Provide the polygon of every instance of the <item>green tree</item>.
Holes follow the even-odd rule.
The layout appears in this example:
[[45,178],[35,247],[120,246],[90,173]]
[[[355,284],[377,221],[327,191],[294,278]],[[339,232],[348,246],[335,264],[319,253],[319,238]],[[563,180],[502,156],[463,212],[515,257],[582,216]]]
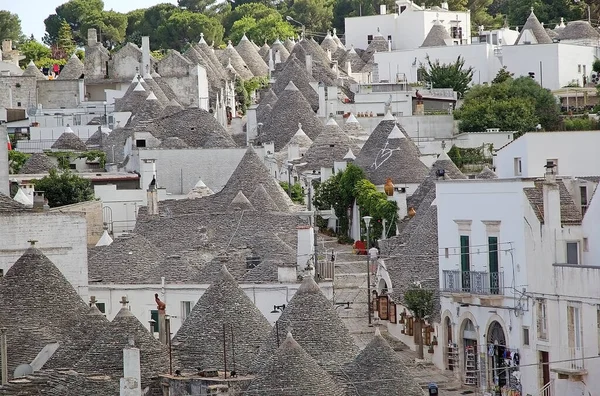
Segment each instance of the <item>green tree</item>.
[[549,90],[543,88],[532,79],[528,77],[521,77],[516,79],[507,79],[506,81],[488,86],[475,86],[465,96],[463,105],[454,114],[456,119],[460,120],[459,127],[461,131],[483,131],[487,128],[499,128],[503,130],[511,130],[523,132],[534,130],[538,123],[546,130],[554,130],[560,125],[559,108],[555,98]]
[[446,64],[442,64],[437,60],[432,62],[428,54],[426,60],[426,65],[421,64],[420,70],[423,81],[431,84],[433,88],[451,88],[457,93],[459,98],[462,98],[468,90],[472,80],[474,71],[473,67],[465,68],[465,61],[460,55],[454,63]]
[[559,22],[561,17],[568,21],[572,20],[587,19],[587,7],[586,3],[582,1],[578,2],[571,0],[508,0],[508,21],[511,26],[523,26],[531,12],[531,7],[534,7],[534,13],[540,21],[551,27]]
[[[71,27],[65,20],[62,20],[60,28],[58,34],[58,39],[56,44],[56,48],[61,52],[60,58],[68,58],[74,53],[75,49],[75,45],[72,34]],[[53,56],[57,57],[56,54]]]
[[290,37],[295,35],[295,31],[293,27],[278,14],[270,14],[263,18],[257,20],[250,16],[245,16],[238,20],[234,23],[229,34],[229,39],[237,44],[244,34],[250,39],[257,43],[262,43],[266,40],[270,44],[278,38]]
[[70,0],[55,8],[55,14],[51,15],[44,21],[47,35],[44,41],[47,45],[56,44],[59,39],[59,33],[61,26],[57,21],[65,21],[70,25],[74,40],[77,45],[84,46],[87,41],[87,31],[82,31],[82,23],[89,23],[92,15],[98,17],[103,13],[104,3],[102,0]]
[[396,5],[394,0],[381,0],[377,1],[365,0],[335,0],[333,8],[333,19],[332,26],[335,27],[340,34],[344,32],[345,26],[345,18],[347,17],[368,16],[378,14],[381,5],[386,5],[388,13],[396,11]]
[[425,319],[426,319],[434,312],[434,304],[433,293],[432,291],[413,284],[404,293],[404,304],[408,310],[413,314],[415,327],[414,330],[417,337],[418,348],[417,349],[417,355],[419,359],[424,359],[422,326]]
[[155,33],[160,44],[159,48],[170,48],[178,50],[182,50],[190,43],[199,41],[203,32],[204,38],[209,42],[213,40],[217,43],[221,42],[224,34],[224,30],[218,20],[204,15],[185,10],[180,10],[170,15],[169,18],[160,25]]
[[41,59],[51,57],[51,52],[50,48],[35,40],[33,36],[21,44],[20,44],[18,48],[26,59],[20,60],[21,66],[25,66],[31,61],[37,62]]
[[100,38],[104,45],[109,48],[113,48],[118,44],[124,42],[127,27],[128,19],[126,15],[111,10],[109,11],[94,12],[85,15],[80,28],[80,37],[86,37],[87,42],[87,32],[89,28],[95,28],[100,34]]
[[492,84],[496,84],[505,82],[506,81],[513,78],[514,74],[508,71],[506,66],[505,66],[501,69],[500,69],[495,77],[492,81]]
[[307,33],[322,33],[328,31],[331,26],[333,19],[333,1],[329,0],[294,0],[288,11],[290,16],[305,26],[307,30]]
[[204,13],[211,7],[216,4],[216,0],[178,0],[177,2],[179,7],[184,8],[190,11]]
[[222,24],[225,29],[226,34],[229,36],[234,23],[241,20],[245,17],[250,17],[257,21],[259,21],[273,15],[283,20],[280,13],[275,9],[258,2],[253,2],[244,4],[238,6],[222,18]]
[[[299,183],[296,183],[292,184],[291,194],[291,198],[293,202],[300,204],[304,204],[305,203],[304,198],[304,196],[301,185]],[[289,194],[289,186],[288,182],[280,182],[280,186],[284,189],[285,192]]]
[[94,191],[90,180],[82,178],[68,171],[59,172],[55,169],[51,169],[48,176],[38,180],[34,180],[35,189],[39,191],[43,191],[50,207],[58,207],[71,204],[92,200],[94,199]]
[[18,15],[5,10],[0,10],[0,39],[9,39],[15,42],[19,42],[23,38],[20,19]]
[[11,174],[18,174],[20,170],[31,155],[15,150],[10,150],[12,151],[8,151],[9,165],[9,170]]

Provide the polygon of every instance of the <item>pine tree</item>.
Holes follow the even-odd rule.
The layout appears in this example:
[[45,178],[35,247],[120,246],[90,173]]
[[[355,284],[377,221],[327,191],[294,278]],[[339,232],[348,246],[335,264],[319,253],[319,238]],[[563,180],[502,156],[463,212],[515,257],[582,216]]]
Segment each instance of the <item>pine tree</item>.
[[73,38],[71,27],[67,21],[63,20],[62,19],[58,34],[57,47],[62,53],[62,58],[67,59],[75,52],[75,44]]

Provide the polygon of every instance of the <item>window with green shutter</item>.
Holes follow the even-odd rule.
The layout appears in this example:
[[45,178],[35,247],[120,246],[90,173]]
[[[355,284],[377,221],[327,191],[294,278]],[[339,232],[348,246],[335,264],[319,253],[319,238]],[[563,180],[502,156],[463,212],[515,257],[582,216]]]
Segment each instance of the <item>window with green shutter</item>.
[[470,247],[469,245],[470,239],[468,235],[461,235],[460,238],[461,260],[462,281],[462,285],[463,291],[470,292]]
[[490,236],[488,239],[488,248],[490,285],[490,292],[493,294],[499,294],[500,290],[499,277],[498,269],[499,267],[498,263],[499,259],[498,250],[498,238],[494,236]]

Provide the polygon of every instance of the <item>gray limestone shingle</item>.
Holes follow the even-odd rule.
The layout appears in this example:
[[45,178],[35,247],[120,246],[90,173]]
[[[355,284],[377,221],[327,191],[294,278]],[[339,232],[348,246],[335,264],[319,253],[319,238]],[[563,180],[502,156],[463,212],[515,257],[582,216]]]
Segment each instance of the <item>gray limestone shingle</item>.
[[20,203],[14,200],[9,196],[0,193],[0,213],[6,214],[19,212],[30,211],[27,207]]
[[227,67],[228,63],[232,65],[236,73],[241,79],[246,80],[251,79],[254,75],[249,67],[237,51],[229,41],[228,46],[223,50],[216,53],[218,59],[223,67]]
[[268,53],[271,47],[268,45],[266,41],[265,42],[262,47],[258,50],[259,55],[264,58]]
[[308,277],[303,282],[301,286],[283,311],[278,320],[278,326],[274,327],[257,354],[253,366],[254,372],[261,372],[269,360],[277,351],[278,338],[282,343],[288,331],[293,332],[295,339],[314,360],[326,371],[337,371],[344,365],[354,359],[358,351],[347,328],[338,315],[332,303],[325,296],[312,278]]
[[269,71],[267,65],[258,52],[254,46],[248,39],[245,34],[235,48],[238,53],[244,61],[254,76],[267,76]]
[[268,193],[265,188],[263,183],[259,183],[259,184],[254,191],[248,198],[253,207],[257,210],[264,213],[264,212],[279,211],[277,205]]
[[151,131],[154,136],[161,140],[171,137],[177,137],[184,141],[189,147],[215,148],[223,148],[236,147],[236,144],[226,130],[219,124],[214,115],[203,109],[197,108],[189,108],[154,120]]
[[52,144],[51,148],[57,150],[87,151],[87,147],[83,141],[73,132],[63,132],[59,138]]
[[85,143],[87,147],[103,147],[106,143],[109,134],[101,129],[103,127],[99,127],[97,131],[88,138]]
[[446,28],[437,20],[436,20],[430,30],[422,44],[421,47],[430,47],[445,46],[447,45],[446,40],[452,39]]
[[537,42],[533,44],[552,44],[552,39],[548,35],[543,26],[538,19],[532,10],[524,25],[521,30],[519,35],[515,43],[519,43],[524,33],[528,30],[533,35],[536,41]]
[[290,54],[292,52],[294,48],[296,43],[292,39],[288,37],[284,42],[283,45],[287,50]]
[[318,364],[294,339],[290,332],[286,337],[282,338],[280,346],[251,383],[246,394],[251,395],[276,396],[294,396],[317,395],[341,396],[345,393],[337,386],[332,377],[323,370]]
[[494,179],[498,178],[494,171],[493,171],[487,166],[485,166],[483,170],[475,177],[478,179]]
[[392,349],[386,340],[377,331],[375,336],[371,341],[358,355],[352,362],[345,367],[344,371],[349,381],[348,388],[355,391],[357,396],[378,396],[382,395],[397,396],[424,396],[423,391],[417,382],[411,378],[411,374],[396,352]]
[[420,155],[419,150],[404,130],[394,119],[383,119],[373,131],[356,157],[355,164],[364,170],[369,180],[376,185],[382,185],[386,183],[387,179],[391,178],[393,183],[421,183],[426,177],[428,173],[427,166],[419,160]]
[[317,111],[319,107],[319,96],[311,84],[316,82],[312,76],[308,74],[305,67],[303,67],[295,56],[293,55],[289,57],[281,71],[277,73],[275,82],[273,85],[273,91],[279,95],[286,89],[291,80],[296,87],[310,104],[313,111]]
[[140,108],[148,96],[149,92],[147,92],[143,85],[141,82],[131,83],[134,85],[134,89],[125,93],[122,98],[115,99],[115,111],[120,112],[133,112]]
[[387,40],[383,36],[379,31],[373,38],[362,55],[363,61],[368,62],[374,58],[374,52],[387,52],[389,49],[389,44]]
[[293,83],[291,80],[288,86],[277,96],[279,97],[263,127],[257,139],[262,143],[274,142],[276,152],[281,150],[291,139],[297,131],[300,124],[307,135],[313,140],[320,134],[324,127],[312,109],[311,105]]
[[597,30],[592,27],[588,21],[570,21],[566,26],[558,35],[558,39],[562,41],[565,40],[596,40],[600,39],[600,34]]
[[347,62],[350,62],[351,69],[353,73],[360,72],[365,66],[365,62],[361,58],[353,47],[346,53],[346,54],[343,60],[343,63],[340,65],[345,71],[346,69]]
[[50,171],[50,169],[57,168],[57,163],[50,157],[43,153],[33,153],[27,160],[24,164],[19,171],[20,174],[39,174],[46,173]]
[[329,31],[326,36],[321,43],[321,48],[325,51],[329,50],[332,54],[336,52],[339,48],[338,44],[335,41],[331,35]]
[[228,341],[234,339],[234,344],[227,342],[226,349],[229,362],[235,361],[236,371],[241,374],[247,374],[251,363],[258,349],[266,338],[271,328],[267,320],[239,286],[226,267],[222,266],[218,277],[200,298],[183,324],[173,339],[173,353],[180,361],[183,369],[189,370],[224,367],[223,346],[224,330]]
[[[101,335],[87,353],[75,364],[75,371],[82,373],[98,373],[119,378],[123,375],[123,349],[128,346],[131,338],[133,338],[134,346],[140,350],[140,363],[142,388],[146,387],[157,375],[169,373],[169,353],[167,347],[159,342],[149,331],[131,312],[128,307],[123,307],[109,324],[108,330]],[[154,298],[150,294],[149,299]]]
[[69,59],[57,77],[57,79],[62,80],[67,80],[80,79],[84,73],[84,69],[85,67],[83,63],[74,53]]
[[[271,53],[275,61],[277,51],[279,53],[279,57],[281,62],[286,62],[290,55],[291,49],[283,43],[277,38],[273,44],[272,43],[271,49]],[[269,54],[267,51],[267,54],[262,57],[268,65]],[[293,48],[293,44],[291,47]]]
[[202,53],[205,57],[211,64],[213,68],[213,70],[217,72],[220,79],[226,79],[227,75],[224,68],[221,64],[216,55],[212,47],[209,46],[203,38],[198,43],[194,45],[195,49]]
[[35,79],[42,80],[47,80],[47,78],[33,62],[34,61],[30,61],[30,62],[26,68],[23,72],[22,76],[33,76],[37,78]]
[[157,98],[160,103],[164,106],[169,105],[170,99],[151,75],[146,74],[144,80],[148,87],[147,90],[153,92]]
[[177,137],[167,137],[161,141],[159,148],[172,149],[178,149],[187,148],[189,147],[184,141]]
[[[559,189],[560,201],[561,223],[572,225],[581,224],[582,220],[581,212],[576,205],[562,180],[557,180],[556,183]],[[544,223],[544,210],[543,187],[545,181],[541,180],[534,181],[534,187],[523,189],[526,197],[533,209],[540,223]]]
[[317,137],[301,159],[297,160],[307,164],[300,167],[303,171],[308,170],[321,170],[322,167],[327,168],[333,168],[336,161],[342,161],[349,150],[353,149],[359,152],[358,148],[353,145],[348,135],[343,131],[332,117],[325,126],[323,131]]

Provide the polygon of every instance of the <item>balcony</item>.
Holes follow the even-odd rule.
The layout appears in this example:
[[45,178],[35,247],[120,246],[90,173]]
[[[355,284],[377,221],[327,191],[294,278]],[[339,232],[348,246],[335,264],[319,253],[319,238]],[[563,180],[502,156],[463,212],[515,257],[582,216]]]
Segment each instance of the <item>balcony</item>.
[[[585,362],[584,347],[562,347],[560,351],[559,359],[557,359],[557,363],[551,363],[551,370],[560,374],[573,375],[584,375],[588,372],[585,367]],[[596,356],[591,356],[595,358]]]
[[503,272],[497,272],[463,271],[457,271],[443,270],[443,286],[442,291],[451,293],[474,294],[487,296],[504,295],[503,278]]

